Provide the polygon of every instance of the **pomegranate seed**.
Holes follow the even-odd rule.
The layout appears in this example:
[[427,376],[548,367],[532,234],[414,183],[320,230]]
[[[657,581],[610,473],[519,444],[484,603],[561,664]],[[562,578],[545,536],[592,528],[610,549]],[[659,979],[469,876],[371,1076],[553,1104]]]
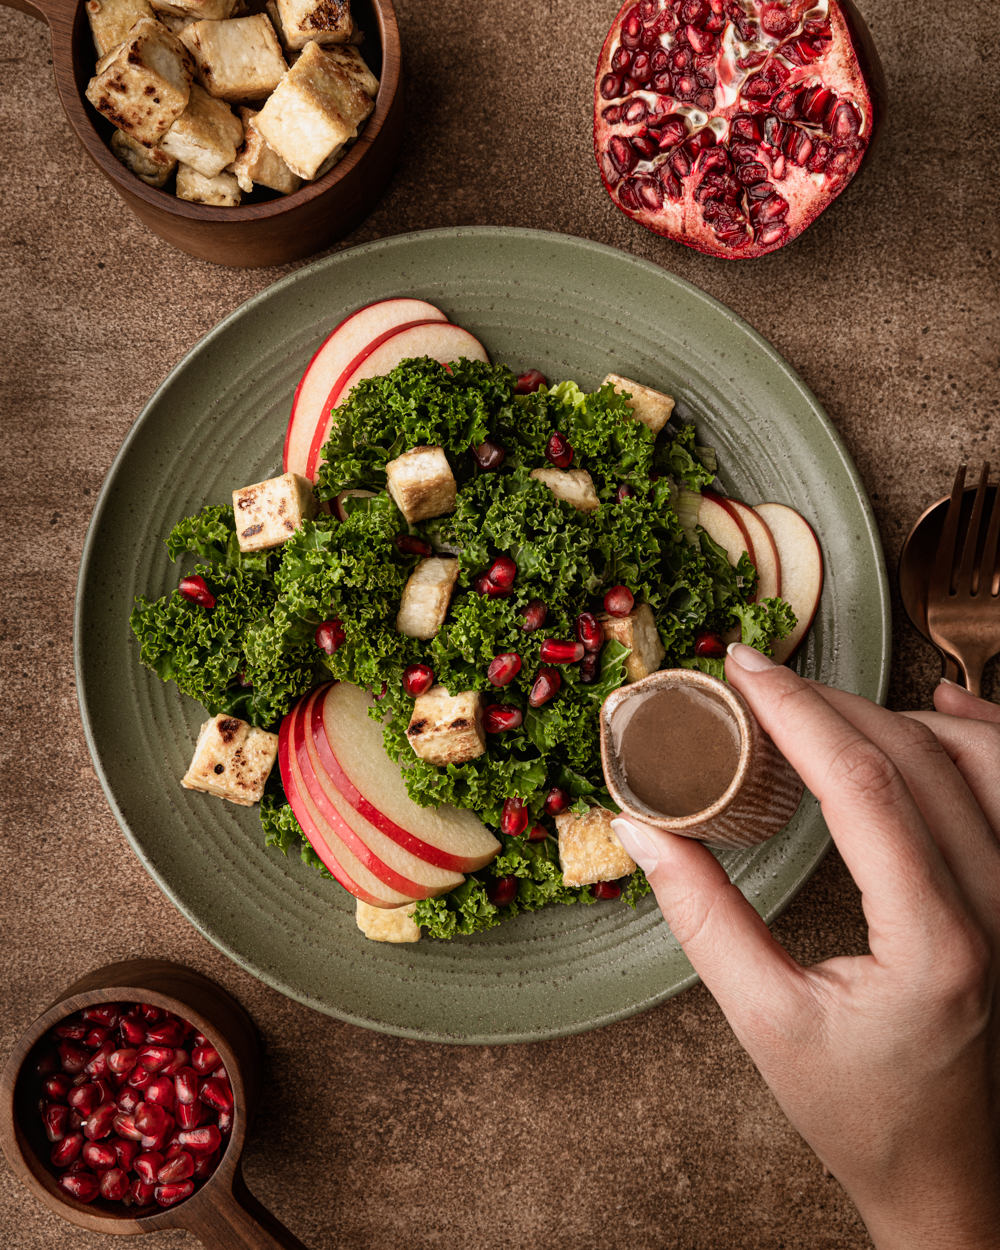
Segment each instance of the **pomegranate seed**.
[[398,550],[405,555],[415,555],[425,558],[432,556],[433,548],[428,541],[418,536],[400,533],[396,535],[393,541]]
[[89,1049],[96,1050],[107,1040],[110,1030],[102,1026],[98,1026],[91,1029],[86,1036],[84,1040],[84,1045]]
[[58,1053],[64,1072],[73,1075],[82,1072],[86,1065],[90,1060],[90,1054],[80,1045],[73,1041],[64,1041],[57,1048]]
[[179,1046],[184,1036],[184,1028],[180,1021],[173,1019],[157,1024],[147,1030],[146,1037],[146,1042],[153,1045],[168,1046],[172,1048]]
[[139,1049],[137,1059],[141,1066],[151,1073],[156,1073],[172,1061],[174,1056],[173,1048],[160,1045],[145,1045]]
[[160,1076],[151,1081],[145,1091],[145,1102],[153,1103],[163,1107],[168,1112],[173,1109],[175,1097],[174,1081],[169,1076]]
[[193,1157],[187,1152],[182,1149],[181,1151],[166,1161],[157,1174],[156,1180],[161,1184],[167,1184],[186,1180],[194,1174],[194,1164]]
[[75,1109],[86,1119],[101,1103],[100,1092],[95,1083],[87,1082],[72,1089],[68,1095],[69,1106]]
[[215,1125],[208,1125],[192,1130],[184,1131],[179,1134],[179,1139],[182,1145],[190,1152],[197,1155],[209,1153],[219,1148],[222,1140],[220,1132]]
[[128,1074],[136,1064],[138,1051],[133,1048],[122,1048],[111,1053],[108,1058],[108,1066],[114,1074]]
[[572,462],[574,451],[564,436],[557,432],[551,435],[545,450],[546,459],[555,466],[561,468],[567,468]]
[[198,1032],[194,1032],[193,1037],[193,1045],[197,1047],[203,1047],[210,1044],[206,1036]]
[[138,1090],[144,1090],[153,1078],[153,1072],[139,1061],[128,1075],[126,1084],[131,1087]]
[[514,561],[509,556],[501,555],[496,558],[487,572],[490,581],[501,590],[507,590],[512,586],[517,573],[517,567]]
[[409,665],[404,671],[402,677],[402,684],[404,692],[411,697],[418,697],[426,693],[434,684],[436,678],[433,670],[429,665],[417,663]]
[[198,1128],[204,1117],[206,1107],[198,1101],[190,1104],[180,1103],[175,1105],[176,1122],[179,1128],[184,1131]]
[[627,484],[623,484],[618,487],[616,494],[616,501],[620,504],[627,498],[634,497],[636,493],[633,487]]
[[528,840],[531,842],[536,842],[544,840],[548,836],[548,832],[545,827],[539,824],[535,824],[528,830]]
[[135,1142],[140,1142],[143,1135],[141,1131],[136,1127],[133,1114],[120,1112],[114,1118],[112,1122],[114,1130],[120,1137]]
[[67,1170],[69,1174],[84,1173],[91,1174],[90,1170],[82,1158],[76,1158]]
[[502,653],[494,658],[490,663],[487,670],[487,678],[492,685],[499,687],[506,686],[516,677],[522,666],[521,657],[516,653]]
[[137,1157],[134,1162],[134,1170],[142,1181],[148,1184],[154,1183],[158,1172],[163,1166],[165,1162],[163,1155],[157,1152],[145,1152]]
[[182,1048],[175,1048],[173,1052],[173,1057],[171,1061],[160,1070],[162,1076],[174,1076],[180,1068],[188,1065],[190,1057],[188,1051]]
[[695,655],[699,657],[716,658],[723,658],[726,654],[726,644],[717,632],[705,629],[699,632],[696,636],[694,648]]
[[604,598],[604,608],[610,615],[618,617],[625,617],[632,611],[634,604],[634,597],[627,587],[618,585],[608,591]]
[[620,887],[610,882],[597,882],[590,887],[591,891],[595,898],[602,899],[614,899],[619,897],[621,892]]
[[113,1102],[115,1098],[115,1093],[109,1078],[100,1078],[93,1082],[98,1092],[98,1105],[107,1102]]
[[190,1196],[194,1191],[194,1184],[190,1179],[180,1182],[155,1186],[154,1195],[155,1200],[161,1207],[169,1207],[175,1205]]
[[191,1066],[198,1075],[206,1076],[221,1064],[221,1057],[216,1049],[209,1044],[196,1046],[191,1053]]
[[534,393],[543,386],[547,386],[547,381],[543,374],[537,369],[531,369],[520,374],[517,378],[514,389],[516,394],[527,394]]
[[603,644],[604,638],[602,626],[593,613],[586,612],[579,615],[576,620],[575,629],[577,638],[583,646],[585,651],[591,653],[599,651]]
[[503,805],[500,826],[503,835],[515,837],[520,836],[528,826],[528,812],[523,799],[512,795],[506,799]]
[[572,801],[570,795],[560,787],[556,786],[551,788],[546,797],[544,804],[544,809],[547,814],[554,816],[566,811],[570,806]]
[[547,606],[541,599],[532,599],[523,611],[523,622],[521,628],[522,632],[534,632],[544,624],[547,616]]
[[43,1093],[50,1101],[66,1102],[69,1091],[74,1087],[66,1075],[60,1073],[47,1078],[42,1087]]
[[134,1160],[140,1149],[139,1144],[135,1141],[119,1138],[114,1138],[111,1144],[115,1151],[118,1166],[126,1172],[132,1171]]
[[102,1173],[99,1184],[100,1193],[103,1198],[110,1201],[121,1201],[129,1191],[129,1180],[125,1172],[119,1167],[112,1167]]
[[129,1190],[129,1195],[137,1206],[143,1207],[151,1204],[154,1196],[155,1186],[138,1179],[131,1183]]
[[168,1113],[163,1107],[149,1101],[145,1101],[138,1106],[134,1114],[135,1127],[145,1136],[154,1136],[163,1133],[168,1119]]
[[188,1105],[196,1101],[198,1094],[197,1084],[198,1080],[197,1075],[192,1067],[186,1066],[178,1070],[174,1077],[175,1095],[177,1102]]
[[172,1017],[170,1013],[164,1009],[148,1003],[140,1003],[136,1005],[136,1013],[146,1021],[147,1027],[164,1019]]
[[99,1106],[83,1124],[83,1134],[92,1141],[104,1138],[111,1132],[114,1121],[120,1113],[114,1103],[109,1101]]
[[473,449],[473,455],[480,469],[487,472],[495,471],[501,465],[506,453],[504,447],[490,439],[488,439]]
[[179,1133],[184,1130],[176,1129],[171,1135],[165,1144],[162,1152],[166,1161],[168,1161],[185,1151],[179,1140]]
[[51,1143],[56,1143],[64,1139],[68,1131],[70,1112],[69,1107],[64,1104],[48,1103],[43,1107],[42,1118],[48,1139]]
[[214,1171],[217,1166],[221,1156],[221,1150],[215,1150],[212,1153],[195,1157],[194,1162],[194,1170],[193,1175],[195,1179],[207,1179]]
[[556,695],[561,685],[561,676],[554,668],[541,668],[538,673],[529,695],[528,703],[531,707],[537,708],[543,705]]
[[540,656],[541,660],[547,663],[568,664],[579,662],[584,657],[585,649],[582,642],[572,642],[547,639],[541,645]]
[[199,1095],[201,1101],[212,1107],[217,1111],[228,1111],[232,1109],[233,1103],[232,1091],[227,1081],[219,1079],[213,1077],[203,1083]]
[[472,582],[472,589],[477,593],[486,594],[492,597],[505,597],[511,593],[511,589],[498,586],[490,579],[488,572],[482,572],[475,577]]
[[487,885],[487,894],[489,901],[498,907],[506,906],[512,902],[516,896],[519,883],[514,875],[500,878],[493,878]]
[[220,1133],[227,1135],[231,1132],[234,1121],[234,1110],[219,1111],[217,1123]]
[[345,639],[345,635],[340,618],[334,618],[320,624],[315,631],[314,640],[317,647],[326,653],[331,655],[335,653],[343,643]]
[[117,1100],[117,1105],[121,1112],[130,1115],[134,1113],[135,1109],[143,1100],[142,1093],[132,1088],[126,1087],[120,1091]]
[[199,575],[193,575],[182,578],[178,587],[180,595],[190,603],[212,610],[216,605],[216,599],[209,589],[205,579]]
[[120,1030],[123,1040],[131,1046],[138,1046],[145,1041],[146,1025],[134,1016],[124,1016],[120,1023]]
[[80,1113],[75,1110],[71,1110],[69,1121],[69,1127],[73,1132],[82,1128],[85,1118]]
[[99,1173],[115,1166],[117,1157],[112,1144],[103,1142],[88,1142],[82,1147],[81,1157],[92,1170]]
[[65,1173],[58,1178],[58,1185],[67,1193],[78,1201],[84,1203],[90,1203],[97,1197],[100,1191],[99,1183],[95,1177],[86,1173]]
[[499,704],[492,704],[485,707],[483,713],[483,724],[486,733],[497,734],[520,727],[523,719],[521,711],[517,708]]
[[66,1136],[54,1146],[50,1156],[52,1164],[59,1168],[63,1168],[74,1162],[80,1154],[86,1139],[81,1132],[73,1132]]
[[600,652],[591,652],[586,655],[580,665],[580,679],[582,684],[591,684],[596,680],[600,672],[601,665]]
[[94,1077],[101,1077],[107,1074],[109,1070],[108,1063],[108,1058],[115,1049],[114,1043],[105,1040],[99,1047],[84,1069],[86,1073]]
[[52,1035],[62,1040],[83,1041],[90,1030],[89,1025],[82,1021],[70,1017],[53,1028]]

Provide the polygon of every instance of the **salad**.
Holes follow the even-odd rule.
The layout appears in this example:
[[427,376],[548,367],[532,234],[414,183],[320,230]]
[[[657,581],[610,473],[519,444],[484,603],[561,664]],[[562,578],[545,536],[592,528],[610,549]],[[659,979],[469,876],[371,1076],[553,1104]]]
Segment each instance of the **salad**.
[[[502,844],[497,858],[448,893],[417,901],[412,918],[431,937],[446,938],[483,930],[550,903],[587,904],[613,896],[633,905],[650,889],[640,870],[606,888],[565,884],[551,818],[555,811],[617,810],[603,784],[597,718],[603,699],[625,680],[629,648],[610,636],[575,660],[581,617],[598,615],[613,587],[650,608],[665,656],[661,667],[690,667],[723,677],[724,638],[733,636],[766,651],[797,623],[788,603],[776,597],[756,602],[757,571],[745,552],[736,564],[697,522],[699,493],[715,479],[715,453],[697,444],[694,424],[667,424],[657,435],[634,416],[626,394],[607,384],[587,394],[571,380],[527,392],[507,366],[463,359],[448,366],[420,357],[357,384],[336,412],[314,493],[330,509],[303,521],[279,548],[251,553],[241,551],[232,507],[214,504],[179,522],[166,540],[170,559],[194,558],[189,578],[201,579],[208,595],[200,602],[177,591],[157,599],[138,598],[130,619],[144,664],[216,715],[221,713],[275,732],[300,698],[331,678],[371,691],[387,754],[399,764],[409,797],[424,808],[448,803],[475,812]],[[511,710],[475,759],[439,765],[417,756],[407,735],[415,704],[414,665],[450,694],[480,691],[486,704]],[[414,448],[442,448],[457,485],[453,511],[409,524],[387,489],[387,466]],[[407,637],[396,630],[401,598],[418,563],[432,554],[455,557],[457,570],[445,620],[432,638]],[[265,841],[329,874],[298,821],[275,768],[258,807]],[[584,511],[554,494],[538,472],[555,466],[588,473],[599,505]],[[559,679],[540,701],[536,689],[540,671],[555,669]],[[552,640],[570,640],[565,662],[549,659]],[[504,810],[527,813],[515,837]]]

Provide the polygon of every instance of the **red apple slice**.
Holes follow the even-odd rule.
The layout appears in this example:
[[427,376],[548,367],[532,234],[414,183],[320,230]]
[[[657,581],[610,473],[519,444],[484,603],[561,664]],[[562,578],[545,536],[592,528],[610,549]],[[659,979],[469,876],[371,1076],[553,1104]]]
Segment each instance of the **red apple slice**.
[[417,857],[439,867],[462,873],[474,872],[492,861],[502,847],[474,813],[446,803],[436,808],[421,807],[408,796],[399,765],[391,760],[383,747],[381,727],[367,714],[374,701],[361,688],[342,682],[330,687],[322,703],[314,704],[312,718],[313,737],[322,766],[346,801],[375,827]]
[[794,510],[780,503],[757,504],[755,510],[767,524],[773,536],[780,558],[782,594],[797,616],[797,625],[790,636],[773,644],[774,657],[781,663],[787,662],[798,648],[813,622],[820,601],[824,572],[822,552],[812,527]]
[[345,371],[372,341],[405,324],[432,320],[447,321],[447,317],[432,305],[420,299],[401,298],[382,301],[360,308],[336,326],[314,355],[301,378],[295,393],[283,451],[283,471],[306,475],[309,452],[317,427],[329,411],[331,393],[340,382]]
[[375,492],[358,489],[349,489],[339,493],[334,500],[333,508],[333,512],[339,521],[343,522],[347,520],[348,514],[343,503],[348,497],[361,498],[370,498],[375,497]]
[[305,788],[291,744],[291,734],[305,701],[301,700],[283,719],[279,732],[279,767],[285,792],[294,813],[307,838],[325,865],[342,886],[356,897],[374,907],[401,907],[415,900],[388,887],[364,867],[316,810]]
[[462,874],[438,868],[418,858],[376,828],[349,805],[333,784],[320,762],[311,731],[312,714],[315,703],[325,697],[326,687],[321,687],[310,696],[293,726],[291,748],[295,753],[299,770],[308,793],[320,815],[334,827],[345,844],[372,873],[391,888],[415,898],[426,898],[450,891],[465,882]]
[[757,567],[754,546],[747,528],[740,514],[730,506],[729,500],[710,491],[702,491],[697,520],[713,540],[725,549],[730,563],[735,566],[745,550],[752,564]]
[[754,548],[754,561],[758,576],[756,601],[779,596],[781,592],[781,577],[780,562],[776,545],[769,528],[762,518],[749,506],[739,501],[727,498],[723,502],[736,512],[745,525]]

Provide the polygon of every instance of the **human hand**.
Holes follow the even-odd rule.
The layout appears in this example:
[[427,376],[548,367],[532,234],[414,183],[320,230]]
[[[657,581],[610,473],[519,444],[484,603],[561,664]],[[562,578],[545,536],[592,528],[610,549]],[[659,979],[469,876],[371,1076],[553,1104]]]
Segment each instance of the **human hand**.
[[630,854],[645,869],[666,920],[790,1120],[854,1199],[879,1250],[996,1250],[1000,1232],[1000,710],[955,687],[938,690],[935,713],[896,714],[862,699],[805,680],[739,644],[727,660],[727,677],[819,800],[831,834],[862,893],[871,953],[803,968],[778,945],[760,917],[703,844],[620,819],[612,824]]

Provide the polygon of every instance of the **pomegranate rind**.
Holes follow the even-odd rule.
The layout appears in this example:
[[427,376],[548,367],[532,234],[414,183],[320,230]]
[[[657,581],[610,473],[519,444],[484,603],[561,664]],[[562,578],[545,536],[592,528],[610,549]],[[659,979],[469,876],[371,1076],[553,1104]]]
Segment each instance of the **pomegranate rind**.
[[[871,35],[852,0],[793,0],[782,6],[760,0],[703,0],[700,20],[721,28],[709,34],[680,20],[685,0],[627,0],[613,23],[601,51],[595,77],[594,150],[600,176],[616,207],[645,228],[710,255],[728,259],[760,257],[792,242],[845,190],[872,152],[885,111],[885,78]],[[779,36],[768,36],[758,21],[764,11],[787,11],[791,25]],[[815,87],[828,90],[827,107],[807,116],[800,107]],[[754,41],[738,36],[736,14],[757,32]],[[697,53],[690,40],[716,42],[704,56]],[[670,72],[673,57],[688,58],[688,68]],[[640,56],[646,56],[638,82],[630,76]],[[787,92],[781,118],[772,111]],[[653,64],[663,65],[663,73],[651,74]]]

